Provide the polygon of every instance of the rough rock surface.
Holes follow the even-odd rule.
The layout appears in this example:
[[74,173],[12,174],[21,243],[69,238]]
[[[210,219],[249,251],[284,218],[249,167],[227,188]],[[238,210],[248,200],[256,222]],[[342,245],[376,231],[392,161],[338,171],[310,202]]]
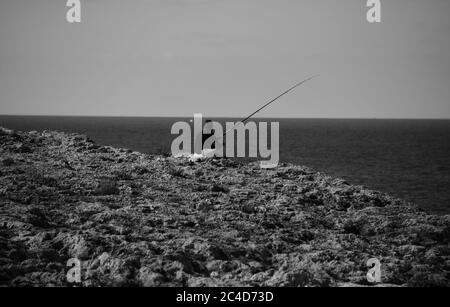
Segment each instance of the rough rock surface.
[[329,177],[300,166],[284,164],[273,170],[262,169],[255,163],[243,164],[227,159],[210,159],[197,163],[161,156],[155,156],[99,145],[80,135],[45,131],[24,133],[0,128],[0,284],[18,286],[69,286],[66,277],[68,259],[75,257],[82,261],[81,286],[347,286],[366,285],[367,259],[375,257],[381,261],[382,281],[386,285],[450,286],[450,216],[429,215],[412,205],[379,192],[348,184],[342,180]]

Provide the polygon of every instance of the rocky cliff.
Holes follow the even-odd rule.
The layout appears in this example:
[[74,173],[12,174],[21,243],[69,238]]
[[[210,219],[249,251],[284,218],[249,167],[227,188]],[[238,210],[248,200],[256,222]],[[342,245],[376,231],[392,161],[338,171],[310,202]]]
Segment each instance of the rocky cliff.
[[86,286],[307,286],[329,286],[368,285],[366,261],[374,257],[380,259],[382,284],[450,286],[450,217],[426,214],[415,207],[385,194],[349,184],[342,180],[329,177],[302,166],[283,164],[272,170],[260,169],[257,163],[243,164],[227,159],[210,159],[194,163],[181,159],[143,154],[129,150],[97,145],[85,136],[46,131],[27,133],[0,129],[0,284],[18,286],[71,286],[66,279],[69,258],[78,258],[82,264],[81,285]]

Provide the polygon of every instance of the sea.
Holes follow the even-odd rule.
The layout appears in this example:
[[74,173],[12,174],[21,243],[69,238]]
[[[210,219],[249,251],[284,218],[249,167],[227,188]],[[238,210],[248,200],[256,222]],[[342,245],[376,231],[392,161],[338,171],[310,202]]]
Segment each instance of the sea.
[[[331,176],[342,178],[351,184],[362,185],[370,189],[382,191],[416,204],[428,212],[438,214],[450,214],[450,120],[356,119],[283,119],[258,118],[256,121],[279,122],[280,161],[304,165]],[[170,152],[171,143],[178,135],[171,135],[171,126],[178,121],[188,122],[193,118],[148,117],[81,117],[37,116],[0,116],[0,126],[21,131],[35,131],[53,130],[86,134],[92,139],[100,144],[131,149],[145,153],[154,153]],[[212,119],[221,122],[238,120],[229,118]]]

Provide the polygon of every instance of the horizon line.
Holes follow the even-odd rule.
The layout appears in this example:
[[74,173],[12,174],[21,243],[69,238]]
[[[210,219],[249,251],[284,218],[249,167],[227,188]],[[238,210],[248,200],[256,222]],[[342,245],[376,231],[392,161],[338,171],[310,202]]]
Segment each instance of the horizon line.
[[[7,117],[74,117],[111,118],[193,118],[193,116],[177,115],[155,115],[149,116],[137,115],[95,115],[55,115],[33,114],[0,114],[0,116]],[[276,117],[264,116],[256,116],[252,118],[267,119],[335,119],[358,120],[450,120],[450,117],[446,118],[432,117],[290,117],[280,116]],[[202,116],[205,118],[232,119],[236,119],[241,117],[238,116]]]

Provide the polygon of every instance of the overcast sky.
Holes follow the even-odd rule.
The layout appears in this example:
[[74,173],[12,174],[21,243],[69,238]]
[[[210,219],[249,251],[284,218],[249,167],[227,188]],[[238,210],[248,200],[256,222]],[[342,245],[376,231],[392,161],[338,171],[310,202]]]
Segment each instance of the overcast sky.
[[370,24],[366,21],[366,0],[128,0],[82,0],[82,23],[70,25],[66,20],[66,0],[0,0],[0,114],[151,116],[188,116],[200,112],[207,116],[244,116],[295,83],[313,74],[321,75],[260,113],[262,117],[450,118],[450,0],[397,0],[381,1],[382,23]]

